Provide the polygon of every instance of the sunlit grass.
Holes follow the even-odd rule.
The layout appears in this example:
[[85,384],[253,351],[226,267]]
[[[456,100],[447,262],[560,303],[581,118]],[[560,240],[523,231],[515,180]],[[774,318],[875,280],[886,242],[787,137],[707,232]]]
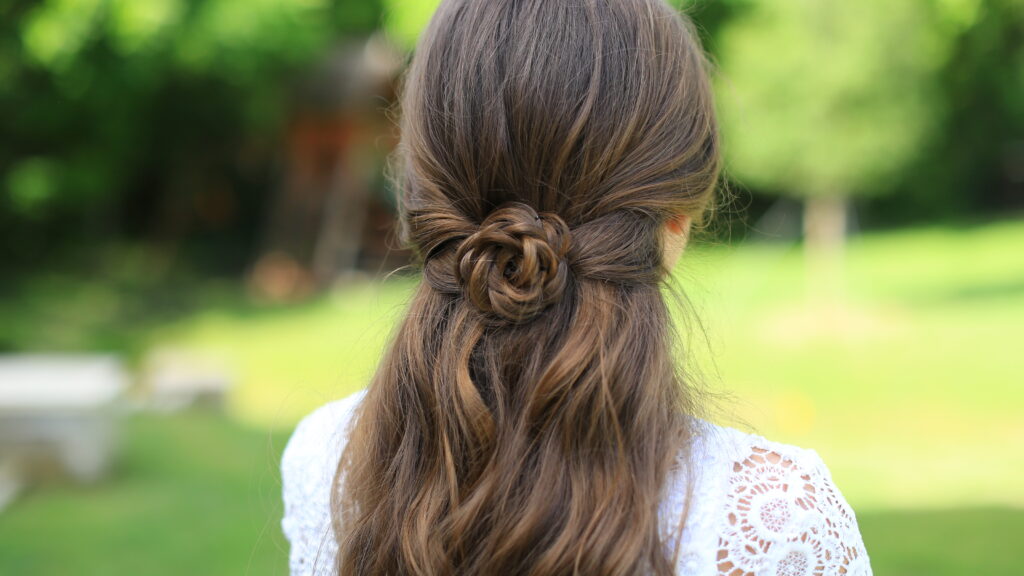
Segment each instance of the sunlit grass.
[[766,436],[815,448],[821,453],[850,499],[864,507],[947,506],[952,503],[999,503],[1024,505],[1024,488],[1014,478],[1024,467],[1024,453],[1005,449],[1024,440],[1024,387],[1024,359],[1020,352],[1024,319],[1024,223],[1012,222],[967,229],[933,228],[865,236],[854,241],[848,250],[844,296],[837,313],[807,303],[801,253],[792,247],[753,246],[701,255],[689,271],[683,264],[684,281],[695,285],[695,299],[714,339],[712,353],[720,369],[718,387],[733,391],[739,400],[732,410]]
[[[696,360],[711,391],[731,393],[733,400],[719,405],[713,416],[725,425],[750,426],[769,438],[817,449],[856,512],[876,574],[1016,574],[1015,539],[1024,525],[1024,489],[1018,479],[1024,456],[1016,447],[1024,444],[1024,355],[1020,351],[1024,319],[1024,221],[960,229],[938,227],[863,236],[851,242],[846,258],[844,294],[838,305],[809,304],[800,248],[768,244],[693,249],[680,264],[677,277],[705,331],[693,327],[684,352]],[[299,305],[260,306],[219,290],[210,303],[170,324],[158,317],[124,328],[109,321],[140,317],[123,290],[88,282],[75,292],[70,279],[41,279],[17,301],[0,302],[0,338],[16,349],[40,347],[42,341],[57,349],[104,349],[114,345],[136,359],[153,347],[183,348],[221,355],[235,369],[236,385],[229,398],[230,419],[207,413],[132,416],[124,432],[125,449],[110,480],[91,488],[48,484],[28,492],[0,516],[0,574],[172,574],[282,574],[288,553],[280,534],[279,454],[292,425],[314,407],[364,387],[416,281],[410,277],[352,285]],[[169,300],[182,309],[193,301]]]
[[[286,573],[288,549],[279,525],[282,510],[278,465],[287,432],[269,433],[233,423],[214,414],[198,412],[164,416],[149,414],[129,418],[124,430],[124,447],[113,475],[98,486],[87,488],[48,484],[29,491],[0,516],[0,575],[99,574],[107,575],[242,574],[253,576]],[[1020,573],[1016,545],[1024,525],[1024,511],[1001,508],[949,508],[936,510],[857,510],[858,521],[876,574],[890,576],[959,576],[965,574],[1008,576]]]
[[120,458],[110,477],[98,485],[85,487],[51,483],[38,486],[24,494],[0,515],[0,575],[51,575],[74,574],[117,575],[277,575],[286,573],[287,547],[280,529],[282,504],[278,463],[287,435],[244,428],[213,413],[189,413],[164,416],[150,414],[131,417],[125,424]]
[[238,418],[263,426],[289,428],[316,406],[364,387],[372,374],[381,352],[404,308],[404,303],[416,282],[407,278],[388,282],[350,286],[311,302],[294,307],[236,311],[217,309],[207,310],[161,332],[154,337],[156,345],[213,353],[226,359],[236,370],[238,386],[230,398],[230,409]]
[[[960,229],[939,227],[868,235],[853,240],[847,250],[842,299],[828,310],[808,303],[802,254],[798,246],[767,244],[693,249],[679,264],[678,278],[705,330],[689,341],[712,390],[731,393],[734,401],[720,406],[715,418],[726,425],[749,426],[769,438],[814,448],[823,456],[848,498],[862,508],[1000,504],[1024,505],[1024,489],[1014,474],[1024,468],[1024,452],[1005,449],[1023,441],[1024,355],[1020,354],[1024,316],[1024,221]],[[317,405],[364,387],[416,281],[403,278],[382,283],[348,286],[318,300],[289,309],[241,313],[213,308],[165,330],[156,340],[168,346],[213,350],[232,360],[240,377],[230,405],[235,416],[252,423],[286,428]]]

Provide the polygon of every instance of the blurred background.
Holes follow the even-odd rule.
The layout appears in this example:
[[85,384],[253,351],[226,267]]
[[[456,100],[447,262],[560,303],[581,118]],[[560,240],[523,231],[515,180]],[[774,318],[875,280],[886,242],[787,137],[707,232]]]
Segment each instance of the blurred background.
[[[389,107],[414,41],[437,4],[431,0],[8,0],[0,4],[0,574],[285,574],[288,549],[280,533],[279,456],[295,423],[316,406],[364,387],[417,279],[393,236],[394,195],[381,170],[398,137]],[[855,510],[877,575],[1020,574],[1024,559],[1024,299],[1024,0],[675,0],[696,21],[712,59],[727,156],[727,183],[715,221],[683,257],[676,274],[691,305],[678,316],[690,333],[682,360],[700,368],[719,422],[818,450]]]

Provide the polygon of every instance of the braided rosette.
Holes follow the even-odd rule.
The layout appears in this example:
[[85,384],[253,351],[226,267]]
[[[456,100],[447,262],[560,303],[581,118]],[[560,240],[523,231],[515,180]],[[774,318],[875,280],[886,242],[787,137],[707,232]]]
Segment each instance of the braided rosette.
[[568,283],[569,267],[566,257],[570,247],[570,231],[566,223],[556,213],[539,213],[524,203],[513,202],[504,205],[491,212],[476,231],[461,243],[455,255],[455,279],[461,286],[464,294],[482,312],[513,323],[528,321],[549,305],[559,300]]

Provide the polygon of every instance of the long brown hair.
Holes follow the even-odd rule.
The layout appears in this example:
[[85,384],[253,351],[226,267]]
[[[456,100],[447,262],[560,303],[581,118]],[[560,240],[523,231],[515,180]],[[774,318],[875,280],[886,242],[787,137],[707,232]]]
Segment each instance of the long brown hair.
[[671,551],[659,533],[658,505],[671,464],[691,436],[692,396],[672,355],[673,332],[661,287],[667,272],[662,256],[662,225],[680,212],[700,221],[712,197],[719,170],[719,144],[704,56],[689,20],[661,0],[443,0],[420,40],[403,84],[398,160],[402,234],[419,257],[423,278],[360,407],[335,479],[333,511],[340,575],[671,575]]

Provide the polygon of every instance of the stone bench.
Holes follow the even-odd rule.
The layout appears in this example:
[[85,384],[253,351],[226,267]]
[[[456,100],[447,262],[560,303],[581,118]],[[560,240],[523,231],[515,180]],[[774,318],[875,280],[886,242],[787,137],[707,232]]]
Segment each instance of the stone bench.
[[120,361],[112,356],[26,355],[0,356],[0,497],[6,494],[8,501],[17,491],[17,484],[31,482],[46,475],[61,474],[82,482],[96,481],[104,475],[112,459],[115,439],[117,412],[128,386],[128,377]]

